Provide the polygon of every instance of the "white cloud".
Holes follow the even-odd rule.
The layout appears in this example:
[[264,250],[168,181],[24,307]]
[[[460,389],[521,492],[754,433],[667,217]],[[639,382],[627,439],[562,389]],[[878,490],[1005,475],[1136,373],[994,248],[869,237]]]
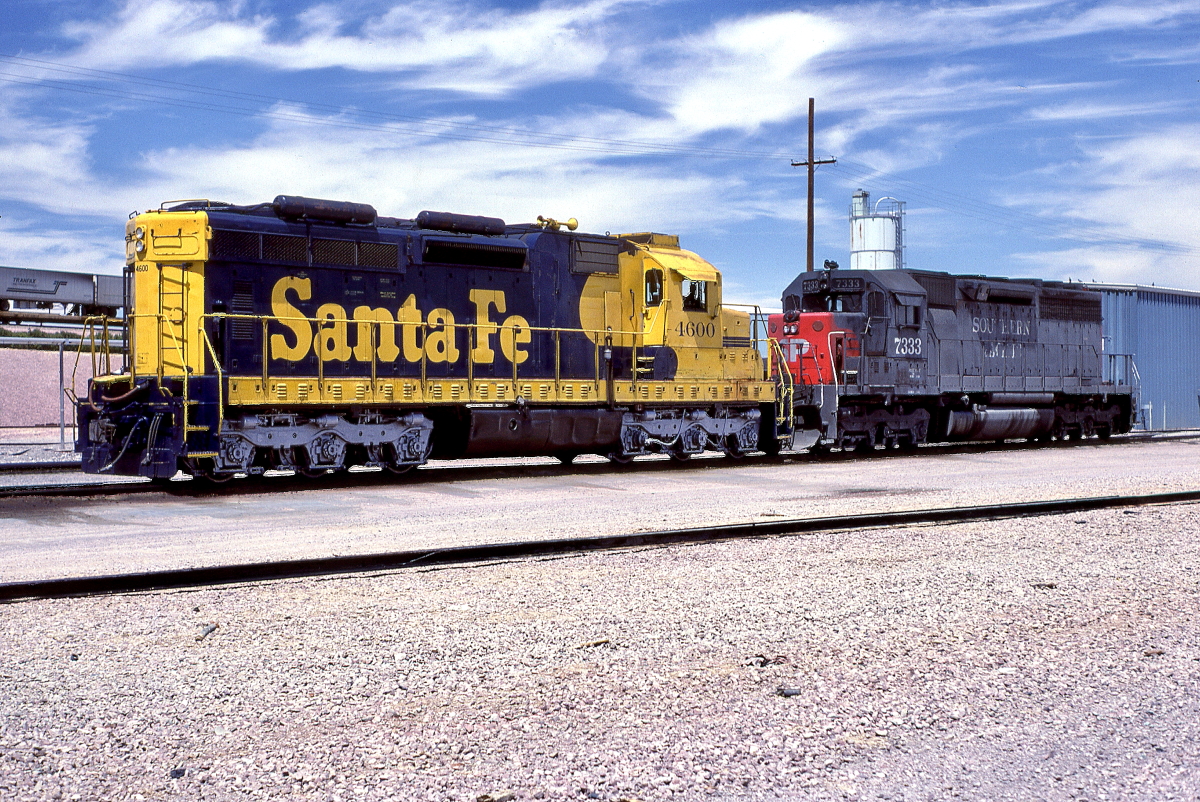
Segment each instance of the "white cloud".
[[109,226],[78,228],[46,227],[41,220],[18,215],[5,214],[0,221],[0,265],[73,272],[119,274],[124,264],[123,219],[118,219]]
[[1200,124],[1177,124],[1157,131],[1081,144],[1082,159],[1060,166],[1052,174],[1056,187],[1038,198],[1023,198],[1027,204],[1050,203],[1047,214],[1075,221],[1087,239],[1110,237],[1113,243],[1037,254],[1025,254],[1023,258],[1042,263],[1061,276],[1071,275],[1105,281],[1148,283],[1186,287],[1200,287],[1200,217],[1192,212],[1200,207]]
[[731,220],[759,213],[761,200],[742,178],[643,166],[599,165],[570,151],[530,149],[513,145],[420,139],[400,134],[391,136],[288,122],[245,146],[230,149],[193,146],[145,154],[145,178],[137,189],[152,200],[178,193],[178,186],[191,187],[197,195],[245,204],[269,200],[277,194],[296,194],[372,203],[382,214],[409,217],[425,208],[504,217],[513,222],[533,222],[538,214],[564,218],[575,215],[588,230],[639,230],[652,220],[656,226],[678,229],[705,226],[718,205]]
[[90,125],[22,115],[12,107],[10,96],[0,92],[0,182],[6,198],[50,209],[59,209],[73,197],[80,203],[92,187],[89,180],[92,169],[91,138],[94,132]]
[[[702,144],[771,152],[783,141],[801,150],[808,96],[818,97],[819,154],[838,153],[892,174],[938,163],[956,144],[1010,124],[1024,126],[1067,121],[1080,124],[1176,111],[1175,106],[1151,100],[1122,104],[1121,86],[1093,101],[1097,85],[1060,82],[1021,72],[1022,46],[1111,31],[1173,25],[1198,15],[1193,3],[1017,2],[926,4],[865,3],[811,6],[812,10],[739,14],[674,38],[628,28],[629,11],[660,0],[595,0],[574,6],[547,2],[524,11],[430,0],[396,5],[366,20],[339,4],[313,4],[291,17],[255,15],[256,6],[192,0],[130,2],[113,19],[70,27],[79,49],[57,60],[100,69],[155,68],[221,62],[231,76],[251,65],[255,72],[346,68],[377,82],[496,95],[564,80],[599,79],[642,97],[637,110],[583,105],[585,95],[532,119],[492,118],[461,118],[468,125],[528,127],[547,133],[668,145]],[[0,177],[7,196],[60,214],[115,216],[184,194],[248,203],[266,200],[281,192],[371,202],[384,214],[407,216],[428,207],[531,221],[537,214],[579,217],[590,231],[652,227],[687,232],[764,217],[789,225],[802,215],[803,177],[782,161],[621,160],[586,150],[535,149],[512,144],[421,138],[401,130],[345,129],[320,124],[356,121],[355,117],[317,118],[295,106],[278,106],[259,135],[238,131],[215,146],[199,136],[178,139],[136,155],[121,175],[92,168],[92,126],[0,113]],[[1126,151],[1114,140],[1084,148],[1081,160],[1036,174],[1019,205],[1109,228],[1122,237],[1182,242],[1197,233],[1163,221],[1172,177],[1198,185],[1190,128],[1165,138],[1141,137]],[[1097,249],[1071,250],[1071,264],[1105,263]],[[1157,169],[1141,148],[1162,148],[1170,156]],[[1109,58],[1103,47],[1092,58]]]
[[337,67],[368,73],[414,73],[409,83],[427,89],[447,89],[484,94],[499,94],[517,87],[593,76],[608,56],[604,33],[605,20],[614,10],[638,0],[597,0],[579,5],[548,3],[527,11],[515,12],[436,0],[398,4],[381,16],[351,24],[341,6],[317,5],[300,12],[295,21],[296,35],[281,35],[293,22],[260,15],[246,16],[242,5],[192,0],[152,0],[146,3],[130,1],[110,24],[82,23],[70,26],[65,33],[83,43],[71,61],[82,67],[110,69],[188,65],[217,60],[249,63],[280,71],[312,70]]
[[1039,121],[1069,122],[1120,118],[1165,113],[1179,109],[1182,104],[1176,103],[1110,103],[1081,101],[1062,103],[1032,108],[1026,113],[1029,119]]

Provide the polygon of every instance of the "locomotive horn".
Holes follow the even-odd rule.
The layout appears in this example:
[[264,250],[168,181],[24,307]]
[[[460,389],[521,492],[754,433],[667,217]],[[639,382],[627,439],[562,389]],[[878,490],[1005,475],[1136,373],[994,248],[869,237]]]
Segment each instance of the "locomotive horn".
[[575,231],[578,227],[578,220],[575,218],[571,218],[564,222],[557,221],[553,218],[546,217],[539,215],[536,221],[547,229],[554,230],[559,230],[564,224],[569,231]]

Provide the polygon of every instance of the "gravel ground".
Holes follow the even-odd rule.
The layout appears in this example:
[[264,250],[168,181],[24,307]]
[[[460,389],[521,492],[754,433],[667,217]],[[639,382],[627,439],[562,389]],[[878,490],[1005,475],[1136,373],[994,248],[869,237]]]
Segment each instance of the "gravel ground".
[[713,524],[1100,495],[1200,489],[1200,440],[1180,440],[1040,449],[965,450],[850,460],[797,457],[788,461],[735,464],[719,458],[680,468],[663,462],[622,470],[603,465],[543,469],[420,471],[417,478],[381,476],[348,487],[314,482],[300,490],[274,491],[270,480],[236,483],[231,492],[194,496],[153,492],[124,497],[8,499],[0,503],[0,582],[32,579],[427,548],[547,538],[615,534]]
[[963,525],[835,533],[789,538],[194,591],[16,604],[1,609],[0,796],[6,799],[157,799],[476,800],[481,798],[642,800],[973,799],[1200,799],[1200,561],[1195,544],[1200,506],[1181,505]]
[[[35,426],[45,424],[58,424],[60,411],[59,392],[59,352],[11,348],[0,348],[0,426]],[[77,395],[85,395],[92,370],[90,357],[86,356],[77,361],[75,352],[68,351],[64,356],[64,380],[69,388],[74,377],[74,388]],[[72,407],[69,399],[66,403],[66,415],[69,422],[72,413]]]

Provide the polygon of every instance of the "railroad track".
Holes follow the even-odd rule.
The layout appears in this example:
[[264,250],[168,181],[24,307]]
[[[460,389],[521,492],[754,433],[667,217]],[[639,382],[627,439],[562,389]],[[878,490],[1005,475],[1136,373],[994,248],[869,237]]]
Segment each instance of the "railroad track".
[[[718,455],[703,455],[684,463],[675,463],[664,457],[638,460],[628,465],[617,465],[602,461],[565,465],[549,461],[532,464],[513,460],[480,460],[469,464],[459,461],[430,464],[400,476],[377,470],[342,472],[314,479],[288,474],[237,479],[217,484],[201,480],[186,480],[154,483],[148,480],[109,482],[94,481],[66,483],[0,486],[0,500],[29,496],[79,497],[159,492],[182,496],[224,494],[256,494],[301,490],[312,490],[484,479],[561,475],[601,475],[614,472],[639,471],[668,471],[736,465],[775,464],[782,461],[822,463],[850,460],[904,458],[912,456],[912,452],[878,450],[867,455],[856,452],[790,453],[775,457],[752,455],[734,462]],[[1200,439],[1200,431],[1187,431],[1120,435],[1107,442],[1095,439],[1052,444],[1021,442],[932,444],[920,448],[927,456],[1060,448],[1096,448],[1135,442]],[[42,472],[33,464],[10,472],[31,474]],[[51,470],[68,470],[57,466]]]
[[375,572],[417,567],[441,566],[597,552],[768,537],[792,536],[822,532],[929,524],[944,524],[1073,513],[1113,508],[1200,502],[1200,490],[1139,495],[1090,497],[951,508],[944,508],[734,524],[609,536],[543,540],[280,561],[10,583],[0,583],[0,602],[126,593],[224,585],[306,577]]

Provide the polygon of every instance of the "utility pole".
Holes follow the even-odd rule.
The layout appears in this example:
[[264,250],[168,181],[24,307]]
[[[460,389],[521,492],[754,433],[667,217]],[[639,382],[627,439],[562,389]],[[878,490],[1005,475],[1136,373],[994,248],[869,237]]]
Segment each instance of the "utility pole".
[[799,162],[791,162],[792,167],[806,166],[808,174],[807,201],[807,247],[806,272],[812,272],[814,259],[814,203],[815,171],[816,165],[836,163],[836,159],[815,160],[814,153],[814,116],[815,102],[814,98],[809,98],[808,107],[808,156],[807,161]]

